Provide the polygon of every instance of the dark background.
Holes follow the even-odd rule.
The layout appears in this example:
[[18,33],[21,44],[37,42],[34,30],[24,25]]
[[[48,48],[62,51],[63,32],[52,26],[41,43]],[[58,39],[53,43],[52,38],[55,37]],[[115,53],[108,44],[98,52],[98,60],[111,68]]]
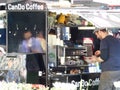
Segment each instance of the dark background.
[[41,84],[45,85],[46,83],[46,75],[45,74],[41,74],[43,75],[41,76],[42,77],[38,76],[39,71],[43,71],[41,72],[44,73],[46,72],[46,68],[45,61],[43,57],[44,57],[44,55],[40,53],[35,53],[37,54],[28,54],[26,58],[26,62],[27,74],[27,83],[37,84]]
[[37,36],[36,35],[39,31],[43,31],[45,37],[46,23],[46,12],[44,11],[37,11],[39,12],[32,11],[34,12],[8,12],[8,51],[9,53],[13,52],[17,52],[18,51],[18,47],[19,43],[23,40],[23,34],[25,30],[30,30],[32,32],[33,36]]

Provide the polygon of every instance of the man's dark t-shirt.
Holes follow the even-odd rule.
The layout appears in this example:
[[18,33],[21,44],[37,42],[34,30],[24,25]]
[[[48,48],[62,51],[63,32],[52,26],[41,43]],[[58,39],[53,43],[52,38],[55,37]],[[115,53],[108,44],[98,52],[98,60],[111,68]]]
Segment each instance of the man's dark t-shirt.
[[101,53],[100,57],[105,61],[101,63],[102,72],[103,71],[116,71],[120,70],[120,40],[116,38],[115,38],[112,36],[109,35],[106,37],[102,40],[101,39],[100,49]]

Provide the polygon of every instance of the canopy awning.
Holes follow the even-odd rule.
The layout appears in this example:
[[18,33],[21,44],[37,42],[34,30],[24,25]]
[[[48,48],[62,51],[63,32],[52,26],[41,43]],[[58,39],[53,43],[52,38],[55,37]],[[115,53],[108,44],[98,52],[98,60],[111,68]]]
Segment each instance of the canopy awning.
[[64,8],[57,10],[59,9],[53,9],[53,8],[48,11],[58,12],[57,13],[72,14],[76,14],[82,17],[93,24],[95,27],[100,28],[120,28],[120,10],[99,10],[95,9],[97,10],[93,9],[89,9],[89,7],[85,7],[83,8],[68,8],[70,9],[66,8],[68,9],[62,9]]
[[94,27],[103,28],[120,28],[120,12],[116,11],[92,11],[94,12],[83,13],[79,13],[79,15],[85,19],[90,22],[94,25],[96,26]]

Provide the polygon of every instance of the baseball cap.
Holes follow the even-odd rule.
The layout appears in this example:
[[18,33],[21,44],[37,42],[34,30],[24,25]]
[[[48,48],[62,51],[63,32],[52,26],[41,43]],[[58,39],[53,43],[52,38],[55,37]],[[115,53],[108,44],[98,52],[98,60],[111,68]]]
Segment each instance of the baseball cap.
[[92,32],[94,33],[100,30],[106,30],[107,32],[107,28],[94,28],[96,29]]

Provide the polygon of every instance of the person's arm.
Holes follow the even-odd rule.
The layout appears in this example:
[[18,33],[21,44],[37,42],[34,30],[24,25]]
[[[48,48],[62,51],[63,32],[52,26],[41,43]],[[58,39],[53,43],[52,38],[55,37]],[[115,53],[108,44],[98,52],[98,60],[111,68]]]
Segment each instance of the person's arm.
[[18,51],[20,53],[26,53],[26,50],[25,45],[26,45],[24,41],[21,41],[23,42],[19,44]]
[[92,59],[97,59],[92,61],[94,62],[102,62],[107,60],[108,58],[108,49],[106,48],[107,49],[103,49],[100,51],[96,51],[95,56],[92,56]]
[[[100,50],[101,51],[97,51],[95,54],[95,56],[92,56],[91,60],[93,61],[91,62],[103,62],[107,60],[108,60],[109,56],[109,47],[106,41],[101,41]],[[98,57],[98,55],[99,55],[99,56]]]
[[108,48],[103,48],[105,49],[101,49],[101,54],[100,55],[101,59],[105,60],[104,61],[108,60],[109,54],[108,55],[109,51]]
[[37,39],[34,38],[32,42],[31,52],[32,51],[34,53],[43,53],[43,50],[40,43]]

